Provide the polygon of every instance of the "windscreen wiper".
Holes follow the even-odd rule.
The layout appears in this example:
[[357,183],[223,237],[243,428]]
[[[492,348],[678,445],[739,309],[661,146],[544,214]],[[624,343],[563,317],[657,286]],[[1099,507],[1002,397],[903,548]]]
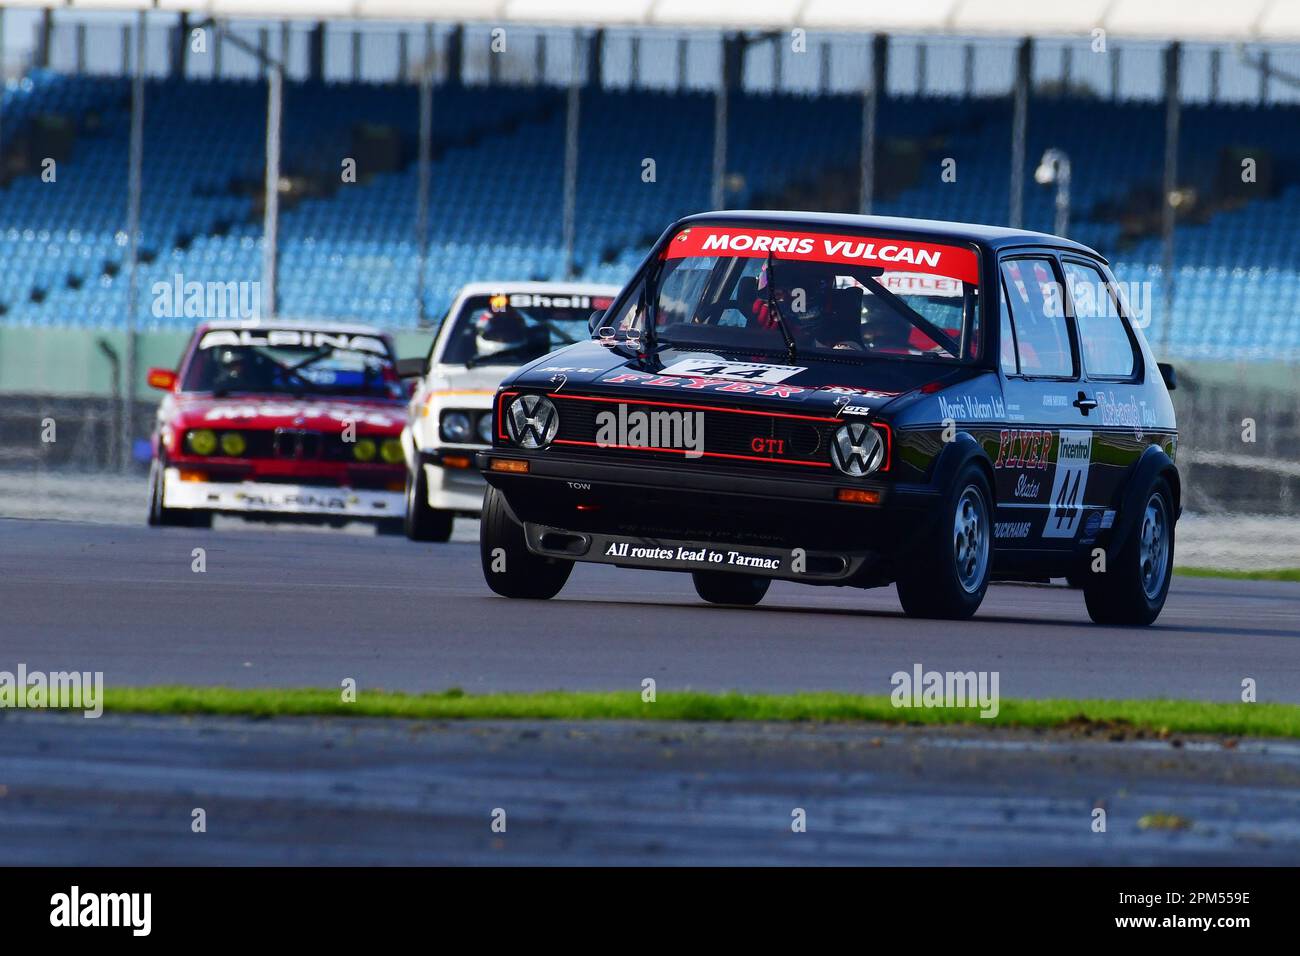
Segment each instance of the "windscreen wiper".
[[786,322],[775,296],[775,285],[773,268],[774,258],[773,252],[769,247],[767,262],[767,299],[769,310],[775,317],[785,341],[787,349],[787,362],[793,364],[796,358],[797,348],[795,340]]

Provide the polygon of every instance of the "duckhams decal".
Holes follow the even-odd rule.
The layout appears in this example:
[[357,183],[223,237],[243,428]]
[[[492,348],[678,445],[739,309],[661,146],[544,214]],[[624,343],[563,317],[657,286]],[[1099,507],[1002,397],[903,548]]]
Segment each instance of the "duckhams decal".
[[902,265],[909,274],[937,275],[978,285],[978,258],[973,250],[965,247],[847,234],[808,233],[760,229],[694,226],[684,230],[664,249],[663,257],[669,259],[728,255],[746,258],[760,258],[772,255],[786,260],[891,267]]
[[1059,433],[1056,467],[1048,505],[1049,511],[1042,533],[1044,538],[1073,538],[1077,532],[1083,512],[1083,505],[1090,466],[1091,432],[1084,430],[1068,430],[1062,429]]

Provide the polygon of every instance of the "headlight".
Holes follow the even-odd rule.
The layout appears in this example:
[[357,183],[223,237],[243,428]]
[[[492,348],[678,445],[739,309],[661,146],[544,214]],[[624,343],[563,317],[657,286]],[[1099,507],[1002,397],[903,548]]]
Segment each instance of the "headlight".
[[220,446],[223,453],[229,457],[238,457],[244,454],[247,448],[247,442],[240,432],[224,432],[220,439]]
[[472,432],[472,427],[469,415],[463,412],[453,411],[442,414],[440,431],[442,439],[449,442],[464,443],[471,440]]
[[524,448],[541,448],[549,444],[558,432],[559,418],[557,409],[549,399],[538,395],[522,395],[513,400],[507,410],[506,419],[507,432],[512,440]]
[[186,439],[190,451],[197,455],[207,456],[213,454],[217,447],[217,440],[215,432],[209,429],[201,429],[188,432]]
[[480,416],[477,427],[477,433],[480,440],[485,444],[492,445],[493,437],[493,428],[492,413],[488,412]]
[[884,463],[885,445],[878,431],[864,422],[851,422],[840,427],[835,431],[830,448],[832,462],[844,474],[854,477],[863,477],[876,471]]
[[370,462],[375,458],[377,447],[376,443],[373,439],[367,438],[361,438],[354,443],[353,448],[353,455],[356,460],[362,462]]
[[404,458],[404,453],[400,440],[394,438],[390,438],[383,441],[380,447],[380,454],[383,461],[389,464],[396,464],[402,462]]

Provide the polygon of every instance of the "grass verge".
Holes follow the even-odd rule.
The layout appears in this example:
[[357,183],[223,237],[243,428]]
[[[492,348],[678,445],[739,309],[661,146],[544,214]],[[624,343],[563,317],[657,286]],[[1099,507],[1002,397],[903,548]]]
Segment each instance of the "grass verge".
[[1198,567],[1175,567],[1175,574],[1188,576],[1245,580],[1270,580],[1300,582],[1300,568],[1273,569],[1261,570],[1234,570]]
[[983,720],[976,709],[939,708],[911,709],[895,708],[888,697],[833,693],[763,694],[675,692],[660,693],[656,702],[645,703],[638,692],[551,692],[468,695],[458,689],[438,693],[410,694],[377,690],[360,690],[354,703],[344,703],[338,689],[250,689],[164,686],[105,689],[106,712],[188,715],[277,716],[341,716],[449,720],[476,719],[751,721],[878,722],[937,725],[952,724],[1057,729],[1108,733],[1114,736],[1188,734],[1209,734],[1300,738],[1300,705],[1269,703],[1218,703],[1175,700],[1002,700],[998,716]]

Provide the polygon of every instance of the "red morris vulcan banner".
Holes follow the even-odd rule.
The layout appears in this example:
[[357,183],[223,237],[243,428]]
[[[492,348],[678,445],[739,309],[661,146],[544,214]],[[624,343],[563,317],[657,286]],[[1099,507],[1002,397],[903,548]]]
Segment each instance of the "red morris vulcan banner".
[[770,253],[780,259],[816,262],[901,268],[908,272],[938,275],[978,285],[979,260],[974,250],[965,247],[847,234],[809,233],[722,227],[697,227],[686,228],[670,242],[663,256],[668,259],[727,255],[745,258],[767,257]]

